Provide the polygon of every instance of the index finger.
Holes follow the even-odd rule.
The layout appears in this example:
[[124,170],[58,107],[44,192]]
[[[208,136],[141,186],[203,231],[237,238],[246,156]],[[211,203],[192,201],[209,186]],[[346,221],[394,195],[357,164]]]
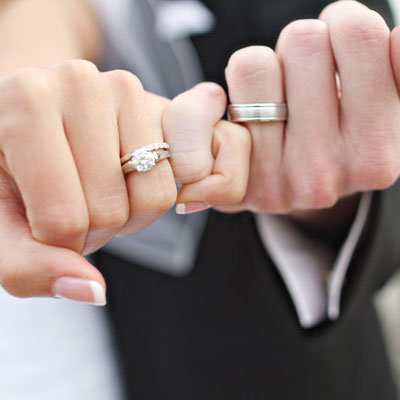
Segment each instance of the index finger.
[[41,74],[28,72],[2,82],[2,100],[0,104],[0,112],[2,123],[0,127],[0,141],[7,169],[18,187],[26,209],[26,215],[34,238],[43,242],[81,252],[84,245],[88,223],[88,213],[84,195],[71,151],[64,133],[62,118],[50,89]]

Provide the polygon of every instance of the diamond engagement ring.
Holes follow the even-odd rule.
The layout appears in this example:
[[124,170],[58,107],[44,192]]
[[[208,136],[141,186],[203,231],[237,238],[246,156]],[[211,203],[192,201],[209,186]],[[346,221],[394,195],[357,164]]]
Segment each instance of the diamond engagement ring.
[[125,155],[120,159],[122,168],[124,174],[135,171],[141,172],[145,172],[149,171],[154,167],[157,162],[170,157],[169,146],[167,143],[155,143],[150,145],[142,147],[136,150],[133,153]]
[[280,103],[256,103],[252,104],[232,104],[228,106],[228,112],[229,120],[233,122],[269,122],[286,121],[288,117],[288,108],[286,104]]

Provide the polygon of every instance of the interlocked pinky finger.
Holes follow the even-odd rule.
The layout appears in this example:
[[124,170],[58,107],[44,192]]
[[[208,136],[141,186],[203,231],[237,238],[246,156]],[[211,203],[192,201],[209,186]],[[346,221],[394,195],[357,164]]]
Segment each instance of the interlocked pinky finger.
[[250,134],[246,128],[226,121],[220,121],[215,125],[212,142],[212,151],[214,159],[214,163],[211,174],[199,181],[189,184],[183,186],[178,195],[177,213],[187,213],[200,211],[212,207],[217,207],[223,211],[226,206],[226,211],[230,211],[230,207],[241,202],[244,197],[246,192],[249,174],[251,143],[251,139]]

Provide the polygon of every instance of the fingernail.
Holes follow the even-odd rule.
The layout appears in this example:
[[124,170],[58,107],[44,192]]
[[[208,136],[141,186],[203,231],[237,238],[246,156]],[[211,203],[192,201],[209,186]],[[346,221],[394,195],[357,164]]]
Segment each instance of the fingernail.
[[53,292],[55,297],[71,300],[87,303],[100,306],[104,306],[106,303],[106,296],[103,287],[98,282],[94,281],[70,277],[63,277],[56,280],[53,286]]
[[194,213],[206,210],[212,207],[208,204],[203,202],[189,202],[187,203],[177,203],[176,206],[175,210],[177,214],[187,214]]

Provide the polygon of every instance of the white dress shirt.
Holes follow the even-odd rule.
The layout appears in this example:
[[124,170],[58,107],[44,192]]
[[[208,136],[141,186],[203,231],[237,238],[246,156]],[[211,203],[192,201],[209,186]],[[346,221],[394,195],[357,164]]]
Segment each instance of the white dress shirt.
[[327,318],[333,320],[338,318],[340,310],[340,297],[346,274],[355,248],[357,244],[366,221],[372,198],[372,193],[364,193],[361,198],[357,212],[347,237],[342,245],[338,254],[334,254],[331,248],[322,244],[305,235],[298,227],[287,219],[271,215],[258,215],[256,218],[258,230],[266,248],[281,276],[295,306],[300,324],[305,328],[313,327]]

